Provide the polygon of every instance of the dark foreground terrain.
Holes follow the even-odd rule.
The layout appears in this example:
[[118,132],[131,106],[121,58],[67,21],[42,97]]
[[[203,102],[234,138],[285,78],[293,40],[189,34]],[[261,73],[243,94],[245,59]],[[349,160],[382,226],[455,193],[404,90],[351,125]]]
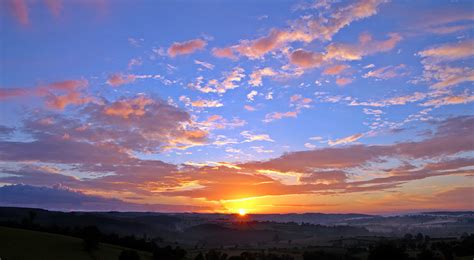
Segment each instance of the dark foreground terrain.
[[431,212],[389,217],[355,214],[318,214],[250,215],[243,217],[237,215],[184,213],[174,214],[127,212],[61,212],[24,208],[0,207],[0,256],[1,260],[18,259],[203,259],[209,260],[240,259],[440,259],[474,259],[474,212]]

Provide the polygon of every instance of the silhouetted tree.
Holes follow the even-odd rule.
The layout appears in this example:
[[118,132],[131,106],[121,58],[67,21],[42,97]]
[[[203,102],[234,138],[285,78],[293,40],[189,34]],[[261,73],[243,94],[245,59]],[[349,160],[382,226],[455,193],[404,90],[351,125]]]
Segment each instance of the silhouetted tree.
[[186,254],[187,254],[186,250],[179,248],[181,247],[176,247],[174,250],[171,246],[167,246],[162,248],[160,247],[156,247],[153,252],[153,259],[160,260],[165,260],[163,259],[170,260],[178,260],[185,259]]
[[206,253],[206,260],[226,260],[227,258],[227,254],[214,250],[211,250]]
[[98,248],[99,243],[101,235],[101,233],[97,227],[95,226],[87,226],[82,229],[83,246],[86,251],[90,251]]
[[426,249],[422,251],[417,255],[417,260],[441,260],[441,258],[437,257],[435,253],[432,250]]
[[119,256],[118,260],[140,260],[140,256],[139,255],[136,251],[132,250],[123,250]]
[[390,243],[383,243],[377,245],[371,249],[369,253],[368,260],[377,260],[381,259],[388,260],[401,260],[408,259],[408,256],[403,248],[399,247],[394,244]]
[[205,260],[205,259],[202,253],[199,253],[195,258],[195,260]]

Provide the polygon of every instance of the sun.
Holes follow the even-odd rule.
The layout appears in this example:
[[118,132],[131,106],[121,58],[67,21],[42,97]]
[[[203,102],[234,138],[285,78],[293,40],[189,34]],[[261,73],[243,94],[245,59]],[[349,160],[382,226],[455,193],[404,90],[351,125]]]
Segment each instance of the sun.
[[240,210],[239,208],[239,215],[241,216],[245,216],[247,214],[246,210],[241,208]]

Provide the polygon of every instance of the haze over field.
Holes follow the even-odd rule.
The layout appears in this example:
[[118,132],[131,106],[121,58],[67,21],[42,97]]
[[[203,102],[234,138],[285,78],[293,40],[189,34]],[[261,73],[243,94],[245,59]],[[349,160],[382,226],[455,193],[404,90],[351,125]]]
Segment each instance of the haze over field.
[[[257,214],[310,212],[384,214],[431,211],[472,211],[474,207],[474,135],[473,54],[474,5],[472,1],[396,1],[374,0],[342,1],[112,1],[8,0],[0,2],[0,206],[17,206],[64,210],[185,212]],[[465,223],[462,215],[453,219],[456,232],[473,222]]]

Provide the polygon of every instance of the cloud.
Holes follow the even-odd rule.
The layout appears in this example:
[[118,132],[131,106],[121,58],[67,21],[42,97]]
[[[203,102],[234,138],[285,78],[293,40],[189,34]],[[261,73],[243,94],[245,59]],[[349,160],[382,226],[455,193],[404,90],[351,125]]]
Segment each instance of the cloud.
[[201,39],[194,39],[189,41],[181,42],[176,42],[171,45],[168,49],[168,52],[167,50],[169,56],[174,57],[180,55],[187,55],[199,50],[202,50],[207,44],[207,42]]
[[70,92],[64,95],[59,95],[49,94],[46,99],[46,106],[53,109],[63,110],[66,107],[70,105],[82,105],[97,100],[91,97],[82,97],[80,93],[78,92]]
[[128,70],[133,69],[133,67],[137,67],[142,65],[143,63],[143,61],[139,58],[133,58],[129,61],[128,66]]
[[324,57],[327,60],[334,60],[347,61],[360,60],[364,56],[365,56],[381,52],[386,52],[392,50],[395,46],[402,38],[399,34],[393,33],[389,34],[389,39],[382,41],[373,40],[372,36],[368,33],[362,33],[359,37],[359,44],[353,44],[333,43],[329,45],[326,49],[326,53]]
[[448,61],[468,58],[474,55],[474,51],[473,48],[474,44],[474,40],[468,40],[452,44],[447,44],[436,47],[430,48],[417,53],[422,57],[434,59],[439,62],[442,61]]
[[290,96],[290,107],[296,107],[296,108],[298,112],[302,109],[304,108],[308,108],[311,106],[309,105],[312,101],[312,99],[310,98],[306,98],[301,95],[297,94]]
[[363,75],[363,78],[373,78],[385,80],[401,76],[406,75],[405,68],[406,70],[406,65],[402,64],[401,64],[397,66],[388,66],[384,67],[374,70],[372,70]]
[[469,103],[474,102],[474,95],[467,93],[465,93],[461,95],[449,95],[447,96],[434,98],[423,103],[422,106],[431,106],[438,107],[448,105],[452,105],[467,104]]
[[[261,58],[268,53],[280,49],[293,42],[298,42],[309,43],[317,39],[324,41],[332,40],[332,36],[351,23],[358,20],[369,17],[377,13],[377,9],[380,4],[387,1],[381,0],[361,0],[354,3],[338,7],[330,13],[329,17],[303,17],[291,22],[291,28],[283,29],[274,28],[265,36],[252,40],[242,40],[237,44],[226,48],[226,52],[235,52],[250,59],[257,59]],[[305,62],[306,68],[315,67],[313,59],[312,63]]]
[[136,76],[132,74],[125,75],[118,73],[113,74],[109,75],[107,82],[107,84],[112,85],[110,86],[117,87],[126,84],[133,83],[136,79],[137,78]]
[[340,86],[344,86],[351,83],[354,80],[350,78],[337,78],[336,80],[336,84]]
[[148,212],[152,211],[165,212],[174,212],[178,211],[185,212],[189,212],[199,210],[204,208],[198,206],[178,205],[136,203],[123,201],[118,199],[85,194],[81,192],[72,190],[65,187],[58,186],[54,187],[41,187],[17,184],[0,187],[0,205],[6,207],[11,206],[33,208],[40,208],[52,210],[69,211],[75,210],[86,211],[141,211]]
[[212,49],[212,53],[215,57],[222,58],[228,58],[234,60],[238,58],[234,55],[232,48],[214,48]]
[[276,29],[273,29],[268,36],[262,37],[255,40],[243,40],[236,46],[234,48],[239,54],[247,57],[251,59],[256,59],[260,58],[267,53],[278,48],[283,46],[287,43],[297,41],[310,42],[314,39],[311,36],[301,31],[284,31]]
[[194,63],[210,70],[213,70],[215,66],[212,64],[198,60],[194,60]]
[[329,140],[328,143],[331,146],[343,144],[346,144],[354,142],[358,140],[359,139],[365,135],[361,133],[357,134],[356,134],[342,138],[334,140],[336,141]]
[[258,92],[254,90],[253,90],[247,94],[247,99],[250,101],[254,101],[254,97],[258,94]]
[[218,129],[226,129],[230,128],[230,129],[243,126],[247,124],[247,122],[246,121],[236,117],[230,120],[226,119],[219,115],[211,115],[204,121],[194,123],[201,129],[209,131],[211,130]]
[[411,16],[412,19],[405,21],[409,23],[414,34],[427,33],[431,33],[441,35],[464,31],[472,28],[472,21],[474,21],[474,15],[469,10],[458,8],[447,8],[443,6],[443,7],[435,9],[427,9],[421,12],[417,10],[416,15]]
[[348,178],[345,172],[340,170],[333,170],[331,171],[324,171],[309,173],[311,174],[303,176],[299,179],[302,183],[321,184],[329,185],[332,184],[341,183],[345,182]]
[[216,100],[211,100],[199,99],[201,100],[192,101],[191,104],[194,107],[222,107],[223,105],[220,101]]
[[128,99],[116,101],[104,108],[104,114],[112,116],[117,116],[121,117],[125,119],[129,118],[131,116],[142,116],[146,113],[145,106],[152,104],[153,102],[152,100],[144,96],[140,96],[133,99]]
[[253,134],[252,132],[248,131],[242,131],[240,134],[246,139],[242,142],[246,142],[263,141],[274,142],[274,140],[267,134]]
[[278,120],[285,118],[291,117],[296,118],[298,114],[298,111],[289,111],[287,112],[274,112],[266,114],[264,119],[263,122],[268,123],[273,121]]
[[[410,181],[445,175],[464,175],[470,173],[471,158],[461,156],[467,152],[472,151],[473,144],[473,117],[466,116],[447,119],[436,123],[436,132],[432,137],[416,142],[405,142],[388,145],[351,145],[339,147],[328,147],[308,151],[290,152],[269,160],[248,162],[232,165],[200,166],[184,166],[180,167],[154,160],[142,160],[131,157],[126,153],[115,150],[109,145],[99,145],[88,142],[75,142],[72,134],[70,139],[65,140],[57,139],[53,142],[48,142],[43,136],[46,130],[51,132],[50,124],[43,130],[36,126],[37,136],[40,140],[30,143],[0,142],[0,155],[3,160],[31,164],[41,160],[41,164],[54,163],[67,163],[75,165],[76,170],[108,173],[109,174],[80,180],[61,174],[60,170],[53,170],[42,167],[7,170],[3,164],[2,171],[8,175],[0,177],[3,183],[35,183],[43,186],[60,182],[77,190],[91,190],[119,198],[125,194],[139,196],[151,199],[157,196],[173,197],[184,196],[188,199],[203,198],[209,201],[217,201],[264,196],[300,194],[327,194],[342,195],[350,193],[373,192],[396,188]],[[347,173],[359,170],[370,171],[364,168],[369,163],[373,169],[384,166],[377,176],[362,180],[354,179]],[[267,135],[244,131],[240,134],[247,139],[243,142],[262,141],[274,141]],[[417,166],[408,167],[404,164],[397,165],[397,161],[417,161]],[[74,122],[61,122],[59,126],[67,126]],[[388,160],[393,163],[386,169]]]
[[[64,150],[73,149],[77,152],[95,148],[117,150],[121,152],[158,152],[163,149],[182,148],[197,145],[201,145],[207,141],[207,133],[198,128],[191,119],[188,113],[159,99],[152,99],[143,95],[136,96],[138,97],[124,98],[112,102],[105,100],[95,103],[90,103],[77,114],[63,115],[44,113],[38,113],[37,117],[29,118],[25,124],[28,130],[39,142],[24,143],[25,146],[34,146],[36,150],[40,144],[53,150],[55,146],[65,146]],[[68,139],[61,138],[67,133]]]
[[12,13],[20,24],[24,26],[29,24],[30,23],[29,16],[29,9],[25,1],[23,0],[10,0],[9,2]]
[[431,88],[438,89],[453,87],[462,83],[474,81],[474,70],[469,67],[455,67],[451,65],[454,61],[463,60],[471,57],[474,53],[470,47],[474,42],[471,40],[466,41],[441,45],[424,50],[417,54],[423,57],[422,62],[424,71],[421,76],[410,81],[412,83],[417,83],[424,82],[431,83]]
[[339,64],[341,65],[336,65],[326,68],[323,72],[323,74],[328,75],[336,75],[340,74],[347,69],[351,67],[350,66],[343,64]]
[[206,93],[214,93],[223,94],[232,89],[239,87],[238,83],[242,81],[245,76],[244,69],[239,67],[235,67],[231,72],[227,72],[223,73],[222,79],[220,81],[216,79],[209,80],[207,84],[203,85],[204,81],[203,77],[198,77],[197,82],[188,84],[188,86],[201,92]]
[[256,110],[257,109],[252,106],[248,105],[244,105],[244,109],[251,112],[256,111]]
[[67,106],[72,104],[75,105],[81,105],[96,101],[96,99],[92,97],[83,95],[82,92],[88,85],[88,80],[66,80],[64,81],[59,81],[44,85],[40,85],[34,88],[8,88],[0,89],[0,99],[7,99],[25,97],[40,97],[44,98],[45,103],[48,108],[62,110]]
[[255,87],[262,86],[262,78],[265,76],[274,76],[278,74],[275,71],[268,67],[265,67],[265,68],[253,71],[251,75],[250,76],[249,84]]
[[321,65],[323,61],[323,55],[318,53],[315,53],[307,51],[300,49],[297,50],[291,53],[290,58],[290,62],[293,64],[303,68],[310,68],[317,67]]

